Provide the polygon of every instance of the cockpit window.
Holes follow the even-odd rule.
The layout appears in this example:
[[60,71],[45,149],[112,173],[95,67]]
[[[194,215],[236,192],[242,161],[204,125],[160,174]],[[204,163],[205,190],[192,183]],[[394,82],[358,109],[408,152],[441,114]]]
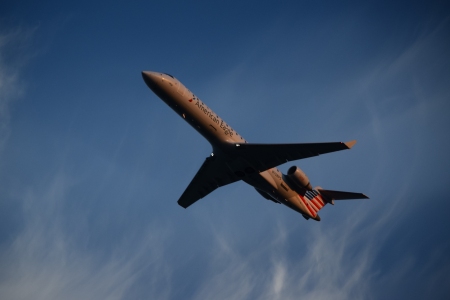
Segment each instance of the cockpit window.
[[169,76],[172,78],[175,78],[171,75],[166,73],[162,73]]

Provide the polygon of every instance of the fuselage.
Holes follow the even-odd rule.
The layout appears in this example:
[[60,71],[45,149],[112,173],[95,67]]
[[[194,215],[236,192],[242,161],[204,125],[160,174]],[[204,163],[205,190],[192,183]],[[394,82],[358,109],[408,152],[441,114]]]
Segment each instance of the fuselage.
[[[181,82],[171,75],[163,73],[153,72],[143,72],[143,78],[151,90],[206,139],[207,139],[212,146],[214,152],[210,155],[218,154],[226,156],[230,154],[229,149],[233,148],[247,142],[247,141],[197,97],[197,96],[184,86]],[[247,174],[242,180],[256,188],[259,193],[267,199],[283,204],[300,213],[306,217],[320,220],[307,198],[292,190],[286,181],[285,176],[280,172],[278,168],[272,168],[259,173]],[[230,162],[235,158],[230,157]]]

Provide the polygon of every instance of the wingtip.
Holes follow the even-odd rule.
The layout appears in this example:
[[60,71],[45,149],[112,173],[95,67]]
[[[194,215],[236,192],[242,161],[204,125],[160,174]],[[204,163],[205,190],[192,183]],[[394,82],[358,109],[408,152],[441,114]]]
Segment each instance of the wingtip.
[[178,205],[184,208],[185,209],[190,205],[187,205],[179,201],[177,201]]
[[353,141],[346,142],[345,145],[346,145],[348,149],[350,149],[356,144],[356,140],[351,140]]

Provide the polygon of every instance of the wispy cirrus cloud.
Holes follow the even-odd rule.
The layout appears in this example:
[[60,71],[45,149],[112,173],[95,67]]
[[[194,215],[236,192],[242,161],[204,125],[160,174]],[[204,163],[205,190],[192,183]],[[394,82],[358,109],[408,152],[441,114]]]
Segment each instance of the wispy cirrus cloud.
[[238,251],[239,247],[235,245],[233,240],[224,238],[220,233],[216,233],[216,247],[211,250],[214,254],[210,262],[210,271],[213,275],[201,284],[194,299],[203,299],[219,295],[224,299],[232,298],[247,299],[299,299],[339,299],[360,298],[366,295],[370,290],[370,279],[372,270],[373,254],[370,243],[359,248],[356,252],[354,247],[359,247],[363,241],[350,238],[358,233],[358,227],[356,222],[346,226],[325,231],[318,229],[308,230],[303,233],[309,237],[309,242],[296,252],[295,256],[289,255],[289,250],[296,240],[295,236],[299,232],[286,230],[285,225],[280,225],[277,230],[271,232],[271,243],[254,245],[253,250],[244,254]]
[[[115,245],[108,251],[99,251],[89,247],[86,241],[92,238],[92,232],[87,220],[90,208],[85,208],[84,214],[75,216],[67,210],[67,205],[79,200],[73,194],[73,189],[85,182],[68,171],[64,171],[64,167],[70,168],[74,163],[69,159],[58,164],[55,152],[53,164],[46,169],[34,170],[30,165],[26,171],[33,174],[28,182],[20,172],[14,179],[14,187],[9,187],[2,184],[0,205],[4,208],[17,207],[20,212],[11,217],[5,225],[14,227],[13,232],[7,236],[1,236],[0,259],[0,299],[126,299],[127,295],[140,294],[143,289],[149,298],[164,299],[170,297],[170,286],[171,270],[164,257],[164,246],[170,234],[168,229],[157,224],[149,225],[147,229],[139,230],[139,234],[130,234],[118,237]],[[30,46],[36,29],[19,29],[0,33],[0,158],[12,132],[11,128],[14,104],[26,93],[26,84],[22,78],[22,74],[28,62],[34,55]],[[146,279],[145,288],[135,286],[144,276]],[[76,224],[68,224],[66,219],[77,218]],[[114,162],[107,162],[113,169]],[[148,272],[158,276],[147,276]]]
[[4,61],[3,54],[4,50],[8,45],[10,37],[7,35],[1,35],[0,38],[0,150],[2,149],[10,133],[9,125],[10,123],[10,106],[12,102],[21,92],[18,86],[18,74],[6,66]]
[[[430,244],[432,254],[424,256],[420,253],[420,242],[411,239],[409,229],[419,215],[418,210],[424,203],[417,192],[425,188],[417,179],[429,162],[439,161],[442,156],[434,156],[425,150],[446,142],[442,135],[446,129],[440,125],[448,123],[447,118],[450,89],[439,77],[448,73],[446,66],[449,43],[443,37],[448,27],[448,18],[436,28],[420,36],[396,56],[383,57],[371,68],[367,68],[365,74],[360,74],[358,79],[351,77],[347,86],[357,86],[356,95],[348,95],[348,91],[342,90],[340,97],[348,99],[346,103],[350,106],[363,99],[369,113],[368,128],[363,128],[366,134],[371,132],[378,149],[380,161],[373,170],[372,189],[367,192],[371,198],[363,210],[355,209],[336,227],[324,223],[303,231],[293,230],[286,224],[268,233],[272,242],[253,245],[253,251],[243,253],[235,240],[224,233],[216,232],[216,245],[210,267],[211,277],[201,284],[195,298],[202,299],[222,295],[226,298],[255,299],[375,299],[387,297],[394,299],[406,291],[412,296],[419,297],[427,292],[439,296],[449,273],[449,262],[441,247],[446,245],[438,235],[435,239],[435,244]],[[301,235],[301,249],[296,250],[297,256],[292,256],[290,249],[297,245]],[[397,182],[385,182],[389,172],[395,172]],[[427,174],[439,180],[439,172]],[[444,198],[433,199],[434,203],[443,203]],[[423,236],[423,232],[416,232],[419,236]],[[437,170],[442,170],[443,162]],[[336,207],[326,207],[331,211]],[[421,286],[414,286],[420,282]]]
[[[118,189],[111,189],[116,185],[134,190],[139,184],[153,178],[139,174],[139,180],[126,179],[131,173],[122,171],[113,161],[104,161],[106,171],[102,180],[96,181],[101,171],[89,178],[96,187],[92,193],[84,181],[68,171],[76,162],[69,157],[65,165],[68,169],[41,176],[42,170],[36,171],[31,183],[18,180],[20,189],[12,191],[23,209],[20,228],[11,239],[0,245],[0,298],[61,299],[98,298],[119,299],[142,298],[167,299],[177,295],[184,299],[182,288],[193,291],[193,298],[200,299],[234,298],[243,299],[326,299],[381,298],[382,291],[400,290],[421,280],[422,291],[445,286],[450,270],[445,248],[439,249],[439,243],[429,245],[430,250],[423,255],[417,249],[419,242],[415,238],[400,247],[397,241],[410,233],[422,237],[430,235],[438,227],[427,227],[431,233],[408,232],[414,221],[408,212],[422,203],[411,199],[415,192],[423,187],[421,172],[423,148],[402,148],[398,156],[389,156],[397,149],[392,149],[390,142],[398,136],[410,138],[412,143],[417,144],[428,132],[424,123],[443,119],[450,90],[442,85],[435,89],[425,86],[418,77],[411,81],[415,89],[406,91],[408,96],[419,95],[421,100],[408,106],[400,104],[400,111],[392,109],[400,98],[388,97],[380,101],[369,100],[367,108],[370,112],[367,128],[360,129],[380,145],[381,162],[376,168],[364,172],[376,172],[372,182],[372,191],[363,191],[373,198],[363,206],[347,212],[341,220],[333,221],[341,204],[326,208],[328,216],[322,223],[306,222],[299,216],[289,224],[283,219],[275,229],[266,225],[243,233],[244,238],[239,239],[230,235],[226,227],[200,226],[208,237],[206,242],[191,234],[186,237],[182,231],[174,232],[163,225],[148,220],[160,213],[166,218],[173,218],[173,213],[151,212],[152,206],[145,206],[149,210],[144,223],[151,222],[147,229],[140,230],[118,196],[114,195]],[[344,87],[360,85],[359,95],[351,97],[344,89],[339,97],[350,99],[343,104],[345,110],[357,103],[357,97],[374,93],[396,85],[395,79],[408,75],[412,66],[433,57],[432,53],[442,42],[439,34],[433,33],[418,40],[396,58],[384,58],[376,68]],[[3,57],[1,68],[0,116],[6,130],[0,132],[3,141],[7,141],[11,105],[23,92],[19,69],[9,64],[3,69],[6,61]],[[98,249],[85,241],[91,239],[94,231],[100,231],[99,238],[111,224],[108,219],[118,217],[123,212],[123,221],[120,225],[127,224],[126,234],[117,234],[102,241]],[[199,248],[205,249],[201,256],[189,253],[190,264],[182,265],[184,248],[174,255],[170,248],[182,248],[190,243],[198,243]],[[93,162],[107,158],[82,152],[84,164],[78,164],[82,174],[94,172]],[[79,200],[73,191],[77,187],[87,199],[79,209],[82,214],[66,208]],[[96,205],[102,206],[90,217],[107,221],[92,225],[86,220],[96,200],[112,197]],[[13,35],[0,38],[2,52],[12,45]],[[386,186],[385,175],[392,172],[392,165],[396,166],[396,181]],[[252,235],[264,236],[263,240],[250,246],[242,241]],[[241,76],[242,69],[238,67],[227,77],[231,85],[236,85],[235,78]],[[193,286],[186,288],[187,275],[194,277],[199,274],[202,281],[192,280]],[[111,216],[107,210],[115,200],[118,213]],[[382,252],[394,253],[389,262],[383,261]],[[397,161],[411,153],[409,162],[397,165]],[[155,188],[153,197],[167,199],[167,194],[158,194]],[[411,120],[419,125],[408,131]],[[423,73],[434,78],[431,69]],[[435,91],[439,98],[434,98],[430,91]],[[185,244],[179,242],[180,238],[188,240]],[[397,148],[406,145],[394,143]],[[182,275],[172,276],[178,270]],[[122,139],[117,154],[124,143]],[[227,217],[235,217],[222,212]],[[72,220],[68,226],[66,219]]]
[[32,40],[35,29],[24,30],[20,28],[6,32],[0,32],[0,150],[3,148],[10,134],[11,107],[14,101],[24,95],[25,87],[21,79],[20,72],[32,56],[28,46]]
[[67,215],[63,211],[63,207],[69,200],[69,193],[75,182],[62,172],[57,172],[48,183],[28,188],[24,191],[23,198],[23,228],[15,237],[12,242],[4,245],[0,254],[0,299],[94,299],[125,299],[132,291],[133,286],[142,279],[143,274],[150,271],[153,275],[146,283],[146,294],[151,298],[165,299],[169,297],[171,270],[164,257],[165,243],[170,235],[168,230],[159,226],[149,226],[143,235],[127,236],[112,250],[110,255],[105,256],[105,252],[97,252],[88,248],[85,240],[89,238],[90,232],[83,219],[79,219],[79,226],[68,228],[64,221]]

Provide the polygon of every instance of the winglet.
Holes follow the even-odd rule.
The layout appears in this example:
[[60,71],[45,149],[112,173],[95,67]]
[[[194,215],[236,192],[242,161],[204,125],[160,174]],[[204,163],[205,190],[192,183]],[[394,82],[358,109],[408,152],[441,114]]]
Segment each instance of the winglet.
[[356,140],[354,140],[344,143],[348,148],[349,149],[350,149],[356,144]]

